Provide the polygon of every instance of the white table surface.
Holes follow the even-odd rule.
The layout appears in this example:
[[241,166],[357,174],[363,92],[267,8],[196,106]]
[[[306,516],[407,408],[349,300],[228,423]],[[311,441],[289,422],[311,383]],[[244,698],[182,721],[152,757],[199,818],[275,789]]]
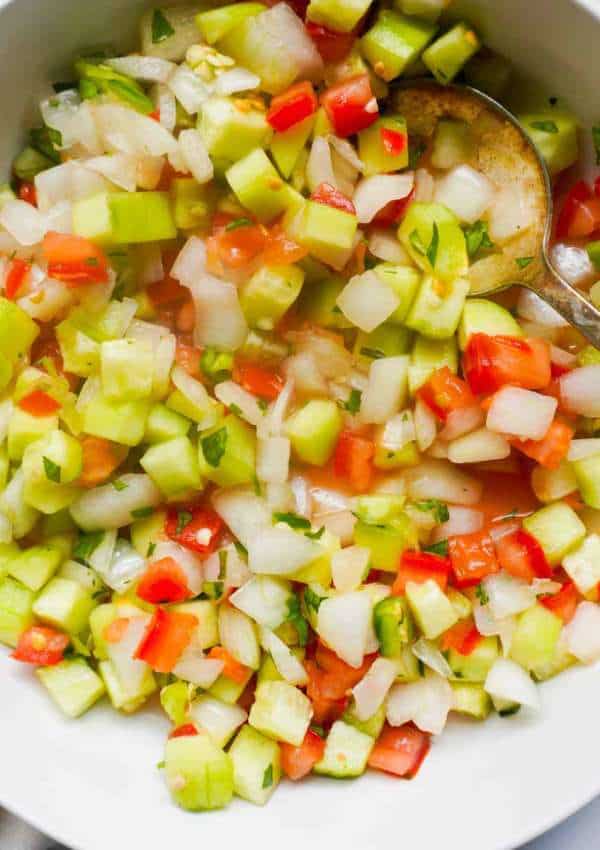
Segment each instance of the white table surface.
[[[523,846],[522,850],[587,850],[597,846],[600,827],[600,798],[598,798],[572,817],[541,837]],[[0,850],[67,850],[60,847],[13,816],[0,810]],[[127,850],[127,848],[114,848],[114,850]]]

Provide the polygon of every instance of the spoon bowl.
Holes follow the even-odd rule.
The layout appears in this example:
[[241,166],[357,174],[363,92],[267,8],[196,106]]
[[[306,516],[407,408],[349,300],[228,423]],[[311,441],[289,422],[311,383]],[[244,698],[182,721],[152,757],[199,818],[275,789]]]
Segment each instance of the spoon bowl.
[[393,106],[406,119],[409,135],[428,141],[442,118],[465,122],[469,127],[473,141],[473,152],[469,164],[485,175],[509,199],[514,198],[515,215],[522,221],[522,228],[496,248],[472,263],[469,272],[472,296],[490,295],[514,285],[526,287],[537,294],[580,331],[595,347],[600,348],[600,312],[587,298],[560,275],[552,265],[549,254],[553,225],[553,205],[552,184],[545,164],[537,149],[518,121],[506,108],[489,96],[473,88],[455,85],[442,85],[429,79],[407,81],[397,86],[392,95]]

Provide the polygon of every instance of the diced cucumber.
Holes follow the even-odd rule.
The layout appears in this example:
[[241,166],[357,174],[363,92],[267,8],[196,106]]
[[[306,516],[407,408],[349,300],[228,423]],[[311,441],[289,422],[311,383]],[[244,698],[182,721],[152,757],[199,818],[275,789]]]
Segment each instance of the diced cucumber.
[[203,650],[209,649],[219,643],[219,638],[217,620],[217,611],[215,606],[211,601],[205,600],[194,600],[172,606],[172,610],[183,613],[191,614],[197,618],[198,622],[193,638],[195,646]]
[[306,405],[291,416],[285,423],[285,432],[291,442],[293,450],[299,460],[310,465],[323,466],[327,463],[333,451],[343,424],[342,417],[338,407],[334,402],[322,400],[311,400]]
[[202,12],[195,17],[196,23],[205,41],[212,45],[224,37],[247,18],[258,14],[266,9],[266,5],[256,2],[241,2]]
[[521,327],[508,310],[495,302],[485,299],[472,298],[467,299],[463,309],[458,332],[459,348],[464,351],[471,335],[475,333],[484,333],[491,336],[498,335],[504,335],[520,337],[523,333]]
[[20,550],[17,544],[12,542],[10,543],[4,543],[0,544],[0,581],[8,574],[8,565],[13,558],[20,554]]
[[136,446],[143,440],[151,401],[143,399],[135,401],[116,402],[105,398],[102,394],[98,393],[85,407],[83,415],[83,430],[90,435],[100,437],[128,446]]
[[423,280],[414,302],[405,320],[406,326],[418,332],[424,336],[435,339],[447,339],[453,336],[458,326],[463,309],[470,286],[468,280],[457,278],[451,283],[443,282],[436,278],[427,275]]
[[32,608],[35,596],[34,592],[30,590],[19,582],[8,576],[0,580],[0,643],[15,647],[21,634],[32,625],[34,619]]
[[583,501],[591,508],[600,509],[600,454],[588,457],[574,462],[572,466]]
[[100,348],[101,374],[104,397],[112,401],[130,401],[146,399],[151,395],[152,391],[154,367],[154,350],[148,341],[128,338],[103,342]]
[[13,412],[8,425],[8,452],[10,460],[14,462],[21,461],[27,447],[38,440],[49,432],[58,429],[58,416],[54,414],[45,416],[34,416],[17,406]]
[[395,357],[409,353],[412,337],[412,332],[405,328],[391,323],[384,323],[368,334],[361,331],[357,334],[353,352],[355,358],[360,365],[366,368],[371,364],[374,359],[379,359],[383,357]]
[[131,714],[138,710],[157,689],[156,681],[150,667],[146,672],[139,685],[136,689],[128,689],[124,687],[111,661],[103,661],[97,666],[103,681],[109,698],[114,708],[127,714]]
[[138,553],[144,558],[149,557],[152,551],[152,544],[156,545],[160,541],[166,539],[165,528],[166,512],[157,510],[151,515],[137,520],[131,525],[130,534],[132,544]]
[[232,164],[245,157],[258,148],[266,148],[272,136],[272,131],[266,120],[265,113],[255,109],[244,111],[231,98],[221,97],[212,97],[203,105],[199,128],[210,156],[214,159],[228,164]]
[[165,751],[165,778],[173,799],[181,808],[191,811],[214,810],[228,805],[232,798],[234,787],[234,772],[232,759],[206,735],[197,735],[171,739],[167,743]]
[[[398,115],[387,115],[380,118],[368,128],[358,134],[359,155],[365,167],[364,172],[365,176],[394,172],[406,168],[409,163],[409,151],[407,129],[405,119]],[[404,145],[398,144],[398,153],[390,152],[385,143],[385,131],[390,131],[404,137]]]
[[176,727],[182,725],[186,720],[191,703],[191,700],[196,690],[195,686],[183,681],[175,681],[161,689],[160,694],[160,700],[161,706],[171,721]]
[[311,201],[307,201],[294,221],[292,236],[317,259],[338,270],[344,267],[350,258],[353,248],[358,224],[356,216],[324,204]]
[[551,659],[541,664],[533,666],[530,672],[535,681],[545,681],[557,675],[577,663],[577,659],[569,652],[566,641],[561,638],[557,642]]
[[466,273],[469,266],[465,237],[456,216],[445,205],[434,203],[416,202],[411,205],[398,230],[398,237],[415,263],[426,272],[451,283]]
[[53,430],[26,448],[23,456],[24,496],[26,503],[45,514],[53,514],[69,506],[81,492],[74,482],[79,478],[82,468],[82,449],[80,443],[73,437],[63,431]]
[[586,532],[585,527],[577,515],[570,506],[563,502],[557,502],[540,509],[523,520],[523,526],[540,544],[548,561],[551,566],[556,566],[561,563],[564,556],[577,547],[584,539]]
[[492,707],[491,699],[480,684],[473,683],[451,682],[454,698],[454,705],[453,709],[459,713],[464,714],[477,720],[485,720],[491,711]]
[[484,682],[490,669],[500,654],[497,637],[489,636],[481,639],[473,651],[468,655],[462,655],[452,648],[448,654],[448,662],[456,678],[469,682],[479,683]]
[[261,148],[256,148],[229,168],[226,173],[226,178],[228,182],[241,204],[263,222],[268,223],[285,211],[288,206],[288,195],[286,189],[286,185],[265,153]]
[[437,27],[434,23],[409,17],[392,10],[385,9],[380,11],[374,24],[361,39],[360,47],[363,55],[369,62],[378,76],[389,82],[398,76],[414,62],[435,34]]
[[416,546],[418,541],[416,528],[406,514],[402,514],[391,519],[384,525],[370,525],[360,520],[356,523],[354,531],[354,541],[356,545],[363,546],[369,549],[371,554],[370,563],[372,568],[394,573],[397,571],[400,557],[403,551]]
[[337,298],[347,283],[342,278],[332,275],[320,280],[311,282],[303,287],[298,304],[299,313],[306,321],[329,328],[350,328],[351,324],[345,317],[337,305]]
[[338,32],[348,33],[352,31],[371,6],[372,0],[310,0],[307,12],[307,20],[323,26],[331,30]]
[[34,614],[42,621],[72,634],[77,635],[85,629],[88,623],[90,613],[97,604],[90,595],[78,582],[62,578],[52,578],[34,602],[33,609]]
[[391,288],[400,299],[400,303],[394,312],[388,319],[388,323],[399,324],[404,323],[418,291],[421,280],[421,274],[415,269],[405,266],[397,266],[390,263],[382,263],[373,269],[379,278]]
[[294,573],[290,578],[294,581],[309,584],[316,583],[325,589],[330,587],[332,582],[332,574],[331,561],[333,554],[341,548],[340,538],[328,531],[326,529],[318,541],[323,550],[323,554]]
[[179,177],[173,179],[170,186],[170,196],[175,224],[178,229],[188,230],[207,227],[215,210],[217,199],[217,194],[212,184],[199,185],[193,178]]
[[406,594],[411,611],[418,627],[427,639],[435,639],[459,620],[452,603],[434,580],[430,579],[422,583],[408,582],[406,586]]
[[360,721],[356,715],[356,707],[354,701],[352,701],[342,716],[342,721],[375,740],[379,737],[385,722],[386,708],[385,704],[382,704],[372,717],[365,721]]
[[26,536],[34,527],[40,515],[38,511],[26,503],[24,499],[24,487],[25,481],[23,471],[20,467],[14,474],[9,483],[0,496],[0,511],[10,520],[12,527],[12,532],[14,539],[18,540]]
[[265,681],[256,690],[255,701],[250,711],[249,720],[250,725],[267,736],[297,746],[301,745],[311,720],[312,714],[312,707],[309,699],[297,688],[283,681]]
[[22,361],[40,332],[38,325],[15,303],[0,296],[0,353],[14,365]]
[[375,494],[361,496],[357,497],[354,508],[354,512],[360,520],[368,524],[372,524],[376,525],[384,523],[400,514],[405,503],[405,497],[386,493],[373,493]]
[[466,63],[480,49],[480,40],[472,28],[467,24],[460,22],[433,43],[425,50],[422,56],[423,61],[437,80],[443,84],[450,83]]
[[270,145],[270,150],[276,165],[285,180],[290,178],[296,166],[315,125],[315,116],[312,115],[302,121],[295,124],[285,131],[274,133]]
[[72,580],[78,583],[91,595],[97,594],[105,589],[104,584],[96,572],[92,569],[74,560],[67,560],[61,566],[56,575],[61,578]]
[[517,117],[544,159],[551,175],[555,175],[574,164],[579,159],[578,132],[578,125],[574,116],[566,112],[552,109],[543,112],[522,114]]
[[216,681],[208,690],[211,695],[231,705],[235,704],[243,692],[246,686],[250,680],[253,674],[253,670],[248,670],[246,679],[239,682],[237,682],[222,675]]
[[256,439],[254,430],[235,415],[228,415],[213,428],[202,433],[199,443],[200,467],[202,474],[222,487],[229,487],[252,482],[255,474]]
[[102,242],[108,242],[114,244],[138,244],[173,239],[178,235],[172,213],[169,194],[165,192],[153,191],[142,192],[110,192],[80,201],[76,201],[73,206],[73,230],[76,235]]
[[278,322],[297,299],[301,291],[304,280],[304,273],[299,267],[292,265],[285,266],[263,266],[243,285],[240,294],[240,303],[249,326],[264,331],[272,331]]
[[279,746],[276,742],[266,737],[247,724],[240,730],[229,751],[230,756],[233,763],[234,779],[234,790],[237,795],[257,805],[264,805],[271,796],[280,781],[281,773],[281,763]]
[[170,409],[160,402],[154,406],[150,411],[147,420],[144,441],[153,444],[157,444],[188,435],[191,427],[190,420]]
[[585,595],[595,588],[600,581],[600,537],[596,534],[589,534],[580,545],[563,558],[562,566],[574,583],[581,594]]
[[220,747],[226,746],[236,731],[244,722],[246,718],[246,712],[238,706],[230,705],[205,694],[195,699],[189,708],[189,717],[208,733],[215,744]]
[[456,341],[454,337],[444,340],[435,340],[419,335],[416,339],[411,355],[411,362],[409,368],[409,389],[412,396],[427,381],[433,372],[446,366],[455,374],[458,370],[458,353]]
[[527,670],[532,670],[548,664],[553,660],[562,627],[562,620],[544,606],[537,604],[519,615],[516,629],[513,636],[509,654],[511,658]]
[[61,552],[56,548],[46,545],[37,545],[22,551],[10,561],[8,568],[9,574],[34,592],[39,590],[47,583],[57,570],[63,558]]
[[365,771],[369,755],[374,745],[374,738],[343,721],[338,720],[333,725],[327,737],[325,751],[322,759],[314,767],[314,773],[340,778],[347,778],[359,776]]
[[81,716],[104,695],[105,689],[103,681],[81,657],[62,661],[53,666],[37,669],[36,674],[57,706],[69,717],[74,718]]
[[171,498],[191,490],[199,491],[204,487],[198,463],[198,452],[187,437],[183,436],[157,444],[148,449],[140,459],[140,464],[164,495]]

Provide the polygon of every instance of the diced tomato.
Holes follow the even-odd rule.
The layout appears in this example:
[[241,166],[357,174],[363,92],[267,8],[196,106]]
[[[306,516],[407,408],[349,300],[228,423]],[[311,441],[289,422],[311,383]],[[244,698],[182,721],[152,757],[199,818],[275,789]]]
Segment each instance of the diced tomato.
[[37,192],[34,183],[30,182],[23,182],[19,188],[19,198],[29,204],[33,206],[37,207]]
[[142,640],[135,653],[135,658],[146,662],[155,672],[170,673],[176,665],[183,651],[187,648],[198,625],[198,618],[191,614],[169,610],[157,608]]
[[198,730],[194,724],[190,723],[186,723],[174,729],[169,735],[169,739],[174,739],[182,737],[187,737],[196,736],[199,734]]
[[80,285],[108,282],[109,261],[102,249],[89,240],[82,237],[50,231],[45,236],[43,242],[43,253],[48,264],[48,273],[49,277],[65,282],[68,286],[76,287]]
[[398,727],[391,727],[386,723],[368,759],[369,767],[397,776],[412,779],[418,772],[430,748],[430,737],[411,723]]
[[222,519],[214,510],[200,506],[190,506],[179,509],[169,508],[165,524],[165,532],[168,537],[186,548],[201,554],[210,554],[215,551],[219,538],[224,526]]
[[482,638],[475,625],[472,619],[468,618],[457,623],[443,634],[441,641],[441,651],[447,651],[452,649],[464,656],[470,655],[476,648],[479,644]]
[[238,661],[222,646],[216,646],[211,648],[208,654],[210,658],[223,661],[225,665],[221,674],[237,683],[241,684],[247,680],[250,669]]
[[501,567],[510,574],[531,583],[534,578],[548,578],[552,576],[552,570],[540,545],[535,538],[523,529],[519,529],[511,533],[499,538],[495,543],[497,557]]
[[551,361],[551,375],[553,380],[559,378],[573,370],[571,368]]
[[160,191],[169,191],[173,180],[177,178],[185,177],[186,175],[175,170],[167,158],[165,158],[165,162],[162,169],[160,179],[156,189]]
[[13,659],[26,663],[39,666],[52,666],[62,661],[64,653],[70,642],[69,636],[50,627],[32,626],[20,635],[17,646],[11,655]]
[[261,398],[271,401],[275,400],[279,395],[284,385],[283,379],[277,373],[257,365],[249,363],[236,363],[234,368],[233,377],[234,381],[239,384],[247,391]]
[[341,82],[328,89],[322,96],[322,103],[336,134],[343,138],[353,135],[370,126],[377,120],[379,113],[377,102],[373,95],[368,75],[364,74]]
[[130,618],[126,617],[118,617],[108,624],[103,630],[102,635],[104,641],[110,644],[117,644],[123,639],[129,627],[130,622]]
[[127,456],[127,448],[99,437],[84,436],[81,441],[83,458],[82,463],[82,471],[79,481],[80,485],[86,487],[94,487],[107,481]]
[[560,240],[568,237],[569,230],[571,223],[577,212],[579,204],[584,203],[592,198],[592,193],[588,185],[582,179],[572,186],[564,198],[560,212],[557,218],[556,229],[556,235]]
[[411,203],[414,201],[416,192],[414,187],[409,194],[404,198],[390,202],[383,207],[376,215],[373,221],[374,224],[384,227],[398,224],[404,217]]
[[351,50],[356,38],[356,32],[344,33],[336,32],[318,24],[308,21],[306,24],[306,30],[324,61],[334,63],[339,62],[345,58]]
[[337,700],[346,696],[348,691],[364,677],[374,660],[374,656],[366,656],[360,668],[353,668],[347,664],[332,651],[319,642],[317,646],[315,657],[316,664],[323,674],[320,684],[321,695],[327,699]]
[[298,262],[306,256],[308,252],[307,250],[288,237],[285,231],[280,223],[277,223],[269,229],[269,234],[266,246],[261,259],[264,264],[268,266],[273,265],[286,265]]
[[538,502],[532,489],[529,475],[518,465],[515,473],[493,472],[480,473],[478,478],[483,487],[483,495],[475,508],[483,513],[485,525],[503,522],[509,519],[517,519],[522,518],[534,512],[538,506]]
[[31,265],[25,261],[18,258],[16,258],[11,261],[4,285],[4,293],[6,298],[13,301],[17,296],[26,279],[31,269]]
[[352,215],[356,215],[356,209],[352,201],[344,194],[327,183],[321,183],[313,193],[310,199],[316,202],[327,205]]
[[285,742],[280,742],[281,766],[286,776],[293,781],[301,779],[310,773],[314,765],[322,759],[325,748],[325,740],[309,728],[301,745],[297,747]]
[[175,358],[178,365],[182,368],[192,377],[197,379],[202,376],[201,361],[201,357],[202,353],[200,349],[183,343],[178,340],[177,342]]
[[49,416],[57,412],[61,407],[60,403],[47,393],[41,390],[34,390],[19,400],[18,405],[21,409],[33,416],[38,418]]
[[355,492],[361,493],[369,490],[374,474],[373,458],[375,453],[375,448],[373,442],[350,431],[346,430],[341,433],[336,446],[333,462],[335,475],[347,481]]
[[573,186],[564,199],[561,211],[557,220],[556,234],[558,239],[575,239],[590,236],[600,225],[600,198],[594,196],[589,186],[583,181],[579,181]]
[[276,132],[284,132],[314,114],[318,107],[318,101],[312,84],[308,81],[297,83],[281,94],[273,97],[266,117],[267,121]]
[[583,501],[579,492],[577,491],[566,495],[560,500],[564,502],[576,512],[580,512],[585,509],[586,505]]
[[179,602],[188,599],[193,595],[188,587],[187,576],[179,564],[172,557],[165,557],[150,564],[141,578],[136,591],[138,597],[152,604],[162,604]]
[[500,566],[496,558],[493,541],[486,532],[476,532],[469,534],[453,536],[448,539],[449,552],[452,570],[454,575],[455,584],[460,588],[475,586],[484,578],[499,571]]
[[461,408],[471,407],[477,403],[467,383],[452,372],[447,366],[446,366],[435,371],[421,388],[417,392],[418,397],[424,402],[441,421],[445,421],[450,413]]
[[538,441],[530,440],[511,440],[512,445],[542,466],[549,469],[557,469],[568,453],[571,441],[575,433],[575,429],[559,421],[554,421],[543,439]]
[[446,588],[451,567],[449,559],[434,553],[406,551],[402,554],[397,575],[392,586],[392,595],[404,595],[407,582],[413,582],[419,584],[431,579],[435,581],[444,592]]
[[559,592],[553,595],[541,597],[539,601],[549,610],[560,618],[566,624],[572,620],[575,614],[579,599],[577,590],[573,582],[569,581],[564,584]]
[[269,232],[265,226],[253,222],[248,219],[236,221],[230,220],[226,225],[217,224],[214,233],[207,242],[214,243],[214,249],[220,262],[230,269],[242,268],[261,254],[265,249],[268,243]]
[[323,690],[328,674],[321,670],[314,661],[307,660],[303,662],[309,678],[306,692],[312,704],[313,710],[313,722],[318,725],[328,726],[340,718],[346,709],[348,702],[348,697],[344,696],[334,699],[324,696]]
[[476,394],[486,394],[495,392],[507,384],[531,390],[539,390],[547,387],[551,380],[550,350],[547,342],[540,339],[522,339],[517,337],[497,335],[491,336],[481,333],[475,333],[470,337],[463,359],[463,371],[471,389]]
[[189,298],[189,290],[173,278],[168,275],[161,280],[151,284],[145,289],[151,302],[157,308],[178,304]]
[[383,147],[386,153],[392,156],[397,156],[403,152],[407,146],[408,142],[407,134],[393,130],[388,128],[382,127],[380,133]]
[[150,113],[149,113],[148,117],[158,122],[160,122],[161,114],[160,116],[160,111],[159,109],[155,109],[155,110]]

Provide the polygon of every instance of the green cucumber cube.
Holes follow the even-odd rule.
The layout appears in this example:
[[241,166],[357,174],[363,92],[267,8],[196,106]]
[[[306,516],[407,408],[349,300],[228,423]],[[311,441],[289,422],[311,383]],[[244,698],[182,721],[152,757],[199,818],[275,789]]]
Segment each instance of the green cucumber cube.
[[12,166],[15,177],[23,181],[33,181],[36,176],[41,172],[53,167],[55,163],[50,159],[34,148],[30,146],[26,146],[14,160]]
[[586,528],[577,515],[570,506],[562,502],[557,502],[540,509],[523,520],[523,526],[528,533],[535,537],[542,548],[550,566],[558,566],[564,557],[582,542],[586,534]]
[[196,24],[207,44],[212,45],[224,37],[247,18],[254,16],[265,10],[266,6],[257,2],[241,2],[202,12],[195,17]]
[[281,762],[279,746],[276,742],[266,737],[247,724],[240,730],[228,752],[233,763],[234,779],[234,790],[237,795],[257,805],[264,805],[272,795],[281,778]]
[[57,573],[57,577],[69,579],[77,582],[91,595],[106,591],[103,582],[94,570],[74,560],[67,560],[61,566]]
[[12,527],[12,532],[14,539],[18,540],[26,536],[34,527],[40,515],[38,511],[26,503],[24,499],[24,471],[20,468],[15,472],[8,485],[0,495],[0,511],[10,520]]
[[475,333],[484,333],[491,336],[497,335],[522,336],[523,332],[520,326],[508,310],[495,302],[485,299],[473,298],[467,300],[464,306],[458,331],[458,340],[460,349],[464,351],[471,335]]
[[338,270],[344,267],[350,258],[353,248],[358,224],[356,216],[324,204],[308,201],[298,214],[293,226],[293,237],[317,259]]
[[343,420],[339,408],[333,401],[321,400],[313,400],[289,417],[285,424],[285,432],[291,442],[292,448],[297,458],[302,462],[316,466],[324,466],[330,459],[343,426]]
[[136,244],[173,239],[178,235],[172,213],[169,194],[165,192],[148,191],[144,192],[116,192],[106,193],[73,203],[73,228],[75,234],[101,243],[124,244]]
[[215,210],[217,199],[215,188],[212,184],[199,185],[193,178],[179,177],[172,180],[170,187],[170,195],[175,225],[178,229],[188,230],[207,227]]
[[460,22],[430,45],[423,53],[422,60],[434,76],[440,83],[445,84],[453,80],[466,63],[479,49],[481,45],[479,38],[470,26],[464,23]]
[[103,661],[108,659],[107,643],[104,637],[105,629],[115,620],[119,617],[119,606],[112,603],[100,604],[90,612],[89,619],[89,626],[93,643],[93,653],[95,658]]
[[454,694],[454,705],[453,710],[477,720],[485,720],[491,712],[492,706],[491,699],[484,689],[481,684],[473,683],[451,682],[451,686]]
[[105,686],[106,691],[111,703],[115,709],[130,714],[138,710],[157,689],[156,681],[150,668],[147,669],[145,674],[137,688],[128,690],[124,688],[114,667],[110,661],[103,661],[97,666]]
[[191,614],[197,618],[198,622],[193,638],[195,646],[203,650],[209,649],[219,643],[219,638],[217,616],[217,611],[214,603],[208,600],[193,600],[193,601],[181,603],[173,606],[171,610],[182,613]]
[[33,606],[33,612],[42,621],[72,634],[77,635],[87,627],[91,611],[97,604],[86,590],[76,581],[60,578],[53,578],[45,587],[37,598]]
[[99,393],[85,406],[83,417],[83,430],[90,435],[100,437],[128,446],[136,446],[143,440],[151,401],[145,399],[119,402],[109,400]]
[[397,572],[401,555],[406,549],[413,548],[418,542],[416,529],[407,514],[402,514],[391,519],[384,525],[379,524],[371,525],[359,519],[354,528],[354,543],[359,546],[363,546],[369,549],[371,554],[370,561],[371,568],[393,573]]
[[477,683],[484,682],[491,667],[500,655],[497,636],[489,636],[482,638],[473,651],[468,655],[462,655],[452,648],[448,654],[448,662],[453,672],[454,676],[462,681]]
[[314,773],[340,778],[347,778],[359,776],[365,771],[368,759],[374,744],[374,739],[369,735],[341,720],[337,720],[332,726],[327,737],[325,751],[322,759],[314,767]]
[[367,369],[374,359],[379,359],[383,357],[394,357],[407,354],[410,350],[413,333],[407,329],[391,323],[384,323],[369,333],[359,332],[356,337],[353,353],[358,364]]
[[104,397],[112,401],[132,401],[148,398],[152,392],[155,361],[153,348],[148,341],[128,338],[103,342],[100,348],[102,386]]
[[379,469],[386,470],[415,466],[419,463],[421,459],[416,442],[412,441],[408,443],[400,449],[394,451],[389,449],[384,442],[385,426],[382,426],[377,429],[375,436],[375,455],[373,461],[375,467]]
[[394,324],[402,324],[405,320],[413,303],[421,282],[422,275],[415,269],[405,266],[397,266],[390,263],[382,263],[373,269],[379,278],[391,288],[400,299],[400,303],[394,312],[387,321]]
[[173,800],[182,808],[191,811],[215,810],[227,806],[233,797],[234,785],[234,770],[232,759],[206,735],[198,735],[171,739],[167,743],[165,753],[165,778]]
[[20,554],[20,548],[16,543],[13,542],[9,543],[0,543],[0,582],[8,573],[8,565],[13,558]]
[[14,365],[22,361],[40,332],[39,328],[35,321],[16,304],[10,300],[0,297],[0,352],[8,361]]
[[586,505],[592,508],[600,509],[600,455],[595,455],[576,461],[572,465],[580,492],[582,498]]
[[466,122],[448,119],[438,120],[434,134],[432,146],[431,160],[434,167],[443,170],[447,170],[464,163],[470,162],[475,153],[475,144],[471,127]]
[[186,493],[189,489],[198,491],[203,489],[203,483],[199,467],[197,450],[187,437],[179,437],[150,447],[140,460],[140,464],[164,495],[169,498]]
[[59,343],[65,369],[66,370],[82,377],[87,377],[91,375],[97,370],[100,359],[100,347],[98,343],[82,331],[71,321],[67,319],[59,324],[56,329],[56,335]]
[[156,444],[177,438],[188,435],[192,424],[190,420],[170,409],[160,402],[151,409],[147,420],[144,441],[151,444]]
[[14,462],[21,461],[27,447],[58,427],[58,415],[54,414],[39,417],[34,416],[16,406],[9,422],[7,438],[8,442],[8,452],[10,460]]
[[255,474],[256,442],[255,430],[234,415],[228,415],[215,427],[202,433],[199,443],[200,468],[203,475],[221,487],[230,487],[253,482]]
[[468,280],[458,278],[451,282],[444,282],[430,275],[426,275],[423,280],[412,306],[405,320],[406,326],[418,332],[424,336],[435,339],[447,339],[453,336],[457,329],[470,287]]
[[379,737],[385,723],[386,711],[385,703],[381,705],[377,711],[367,721],[360,721],[356,715],[356,707],[354,701],[352,701],[342,716],[342,721],[375,740]]
[[[405,119],[398,115],[386,115],[378,120],[368,128],[358,133],[358,144],[359,156],[365,167],[364,172],[365,176],[394,172],[407,167],[409,163],[409,152],[407,128]],[[404,145],[398,153],[389,153],[384,143],[384,130],[389,130],[404,137]]]
[[195,691],[195,687],[187,682],[181,681],[176,681],[163,687],[160,692],[160,700],[161,706],[170,720],[176,727],[184,724],[187,718],[191,700]]
[[242,205],[262,222],[268,223],[285,211],[289,205],[289,201],[285,183],[278,174],[275,168],[264,151],[260,148],[256,148],[229,168],[225,176],[231,188]]
[[430,579],[420,584],[408,582],[406,586],[406,595],[413,615],[417,625],[426,638],[435,639],[452,626],[459,620],[452,603],[434,580]]
[[600,537],[596,534],[589,534],[580,545],[564,557],[562,563],[563,568],[575,584],[580,593],[584,595],[593,590],[600,581]]
[[551,175],[555,175],[574,164],[579,158],[578,131],[578,123],[574,116],[568,113],[552,109],[543,112],[523,114],[517,117],[544,159]]
[[9,574],[32,591],[38,591],[49,581],[57,570],[63,558],[62,553],[56,548],[46,545],[38,545],[22,551],[10,561],[8,568]]
[[274,133],[270,145],[270,151],[275,163],[281,174],[286,179],[290,178],[296,166],[315,125],[315,115],[312,115],[285,131]]
[[24,453],[22,466],[24,477],[24,497],[27,504],[48,515],[53,514],[69,506],[79,493],[79,488],[73,484],[80,476],[82,468],[82,449],[78,440],[66,433],[58,430],[53,430],[27,447]]
[[301,745],[309,726],[312,715],[312,706],[309,699],[297,688],[283,681],[265,681],[256,690],[255,701],[250,711],[249,720],[250,725],[268,737],[297,746]]
[[15,647],[21,634],[33,624],[34,620],[32,608],[35,597],[34,592],[30,590],[19,582],[8,576],[0,580],[0,643]]
[[36,674],[57,706],[69,717],[76,718],[82,715],[104,695],[105,689],[103,681],[81,657],[62,661],[54,666],[37,669]]
[[165,531],[166,512],[157,510],[151,515],[135,521],[130,528],[131,543],[139,554],[146,559],[152,553],[152,546],[166,538]]
[[249,326],[265,331],[271,331],[299,296],[304,280],[304,273],[299,267],[292,265],[285,266],[262,266],[242,287],[240,294],[240,303]]
[[73,232],[77,235],[91,240],[102,245],[110,244],[113,240],[113,228],[111,212],[107,193],[102,193],[74,202],[72,212]]
[[458,370],[458,351],[455,337],[443,340],[430,339],[425,336],[419,335],[416,339],[411,355],[411,362],[409,366],[409,389],[412,396],[427,381],[433,372],[446,366],[455,374]]
[[0,354],[0,392],[3,392],[7,388],[11,381],[13,376],[13,365],[9,359],[4,354]]
[[434,203],[416,202],[411,205],[398,230],[398,237],[415,263],[427,273],[432,274],[445,281],[452,282],[466,273],[469,266],[465,237],[457,218],[448,208],[441,204]]
[[394,11],[385,9],[379,13],[374,25],[362,38],[360,44],[362,54],[370,63],[377,75],[388,81],[397,77],[415,61],[435,34],[437,26],[433,23],[406,16]]
[[203,105],[201,118],[199,122],[199,129],[211,158],[230,164],[238,161],[255,150],[267,147],[272,136],[272,130],[266,119],[265,113],[255,109],[244,111],[236,104],[234,99],[223,97],[212,97]]
[[541,604],[537,604],[519,615],[516,629],[513,636],[509,654],[511,658],[527,670],[531,670],[549,664],[553,659],[562,627],[562,620]]
[[215,697],[231,705],[236,704],[253,674],[253,670],[248,670],[247,679],[237,682],[225,676],[221,675],[212,686],[208,689],[208,693]]
[[374,0],[310,0],[306,15],[307,20],[325,27],[336,32],[349,33],[353,30],[367,12]]

